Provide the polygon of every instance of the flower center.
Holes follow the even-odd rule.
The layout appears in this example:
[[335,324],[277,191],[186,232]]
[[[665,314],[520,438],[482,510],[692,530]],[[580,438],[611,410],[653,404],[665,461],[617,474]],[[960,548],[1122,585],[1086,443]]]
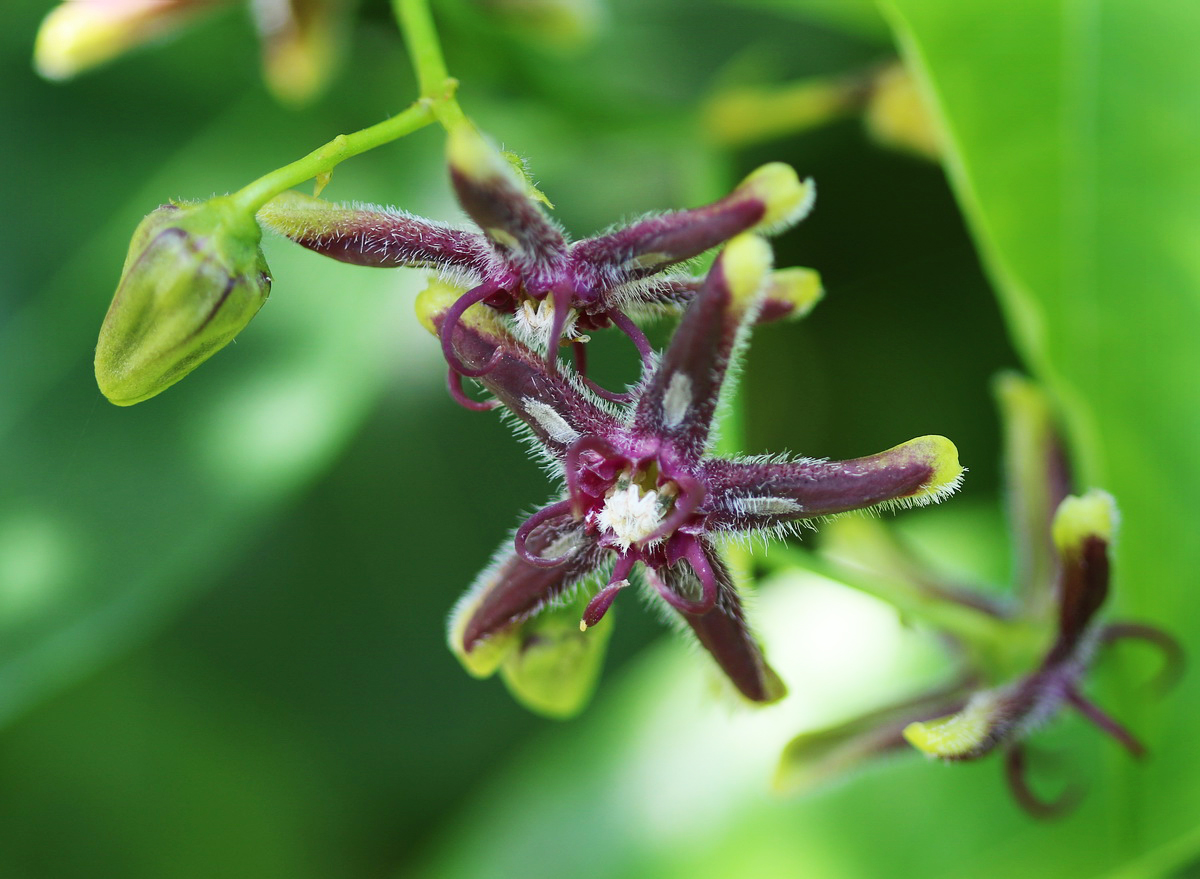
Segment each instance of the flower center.
[[627,474],[621,477],[605,496],[604,504],[596,516],[596,521],[602,530],[611,534],[622,550],[627,550],[631,545],[647,538],[659,528],[673,505],[677,490],[674,483],[669,482],[656,489],[645,487],[645,475],[640,479],[633,479]]
[[[550,296],[537,300],[523,295],[514,313],[514,328],[519,338],[528,343],[539,345],[547,344],[554,317],[554,306]],[[588,338],[579,335],[576,328],[577,312],[572,307],[569,311],[562,333],[563,344],[575,341],[588,341]]]

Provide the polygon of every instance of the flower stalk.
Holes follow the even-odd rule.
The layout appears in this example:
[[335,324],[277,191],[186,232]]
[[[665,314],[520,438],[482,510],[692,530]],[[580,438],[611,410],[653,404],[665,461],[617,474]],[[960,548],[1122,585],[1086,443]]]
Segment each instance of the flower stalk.
[[438,122],[448,130],[464,121],[465,117],[456,97],[458,82],[448,74],[435,27],[426,0],[394,0],[393,8],[411,58],[420,91],[420,97],[404,111],[377,124],[353,133],[340,135],[302,158],[262,176],[230,196],[244,210],[253,215],[275,196],[308,180],[330,174],[342,161],[379,147]]

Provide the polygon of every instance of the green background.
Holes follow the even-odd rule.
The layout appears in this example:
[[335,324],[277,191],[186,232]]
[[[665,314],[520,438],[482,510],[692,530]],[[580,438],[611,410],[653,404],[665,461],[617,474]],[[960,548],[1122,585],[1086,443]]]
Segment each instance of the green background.
[[[399,111],[416,92],[385,4],[363,2],[349,59],[326,98],[299,112],[274,105],[258,79],[257,46],[243,9],[213,16],[166,45],[137,53],[67,85],[42,82],[29,69],[30,44],[46,3],[18,0],[0,32],[0,135],[7,206],[0,243],[0,771],[0,877],[663,876],[1188,876],[1200,869],[1200,763],[1191,744],[1200,700],[1194,675],[1163,702],[1147,695],[1132,650],[1100,668],[1096,695],[1151,745],[1141,766],[1071,716],[1039,734],[1049,758],[1038,789],[1082,780],[1084,805],[1057,824],[1036,824],[1010,803],[995,761],[946,768],[906,755],[806,799],[770,795],[772,762],[790,735],[906,694],[932,673],[938,654],[883,607],[815,577],[766,584],[755,617],[793,694],[782,706],[752,713],[712,693],[706,665],[634,601],[624,601],[599,697],[581,718],[566,724],[537,719],[513,704],[498,682],[469,680],[443,645],[443,617],[506,532],[549,493],[542,473],[494,417],[466,412],[446,399],[436,346],[411,319],[419,273],[348,268],[268,240],[274,295],[240,340],[166,395],[126,411],[102,400],[91,376],[91,352],[134,225],[161,201],[225,192],[331,138]],[[1200,6],[1190,2],[895,0],[891,2],[612,2],[597,40],[572,55],[544,45],[490,4],[435,3],[465,109],[507,146],[525,155],[567,229],[580,238],[625,217],[709,200],[761,161],[785,160],[819,182],[816,213],[777,241],[777,263],[819,267],[829,296],[805,322],[759,329],[744,374],[751,450],[852,458],[930,432],[952,437],[971,472],[959,498],[895,520],[943,564],[1003,583],[998,428],[987,386],[996,369],[1021,365],[1046,382],[1063,406],[1085,483],[1111,489],[1124,512],[1114,603],[1119,614],[1166,624],[1196,652],[1197,515],[1188,500],[1200,490],[1200,161]],[[875,146],[854,118],[729,154],[706,143],[696,112],[720,80],[772,81],[861,70],[901,49],[912,65],[947,140],[946,169]],[[458,219],[440,163],[440,136],[430,129],[339,167],[327,196],[397,204],[440,219]],[[629,350],[607,337],[598,341],[597,373],[611,385],[628,378]]]

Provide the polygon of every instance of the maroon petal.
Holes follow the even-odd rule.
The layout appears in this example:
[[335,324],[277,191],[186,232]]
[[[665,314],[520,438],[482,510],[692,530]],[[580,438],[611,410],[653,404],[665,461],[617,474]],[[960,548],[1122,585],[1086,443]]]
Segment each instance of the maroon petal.
[[771,249],[760,237],[746,235],[736,239],[723,251],[710,272],[704,286],[688,307],[655,374],[651,378],[636,409],[635,426],[649,436],[672,439],[677,450],[696,461],[704,452],[721,389],[743,325],[752,314],[763,282],[770,268]]
[[1064,662],[1075,654],[1096,613],[1106,599],[1109,591],[1109,549],[1117,519],[1116,503],[1106,492],[1094,490],[1082,496],[1069,496],[1058,505],[1053,524],[1053,538],[1059,554],[1059,576],[1057,592],[1059,607],[1058,638],[1046,660],[1047,665]]
[[[559,229],[550,222],[509,163],[469,123],[454,128],[448,140],[448,154],[451,180],[461,206],[488,237],[499,251],[514,261],[525,264],[528,285],[549,287],[553,282],[556,270],[565,263],[566,243]],[[544,295],[546,289],[529,291]]]
[[708,520],[710,529],[739,531],[775,527],[789,522],[889,504],[918,504],[939,500],[957,488],[963,472],[954,445],[942,436],[931,436],[915,439],[876,455],[846,461],[738,462],[712,458],[702,464],[702,479],[709,488],[712,513]]
[[263,227],[276,232],[309,249],[342,262],[365,266],[443,268],[484,278],[502,270],[488,243],[482,236],[419,218],[391,208],[334,204],[290,190],[275,198],[259,211],[257,217]]
[[[712,609],[701,615],[679,613],[692,629],[701,645],[707,650],[736,688],[750,701],[764,703],[776,701],[786,695],[786,689],[774,671],[767,665],[761,650],[745,619],[741,601],[728,569],[717,551],[707,541],[701,541],[700,546],[717,584],[717,599]],[[690,564],[684,560],[656,571],[664,587],[683,598],[699,596],[705,592]]]
[[532,565],[520,558],[513,549],[511,540],[506,540],[492,563],[480,576],[456,606],[450,621],[451,647],[458,653],[471,653],[483,642],[533,614],[542,607],[591,574],[601,565],[606,556],[569,513],[545,521],[527,537],[526,544],[531,551],[546,556],[568,556],[563,563],[551,568]]
[[[487,369],[476,379],[508,410],[526,424],[547,452],[559,458],[583,435],[611,436],[617,429],[617,420],[591,401],[566,373],[549,371],[545,360],[513,338],[499,322],[492,311],[476,305],[465,312],[453,327],[449,340],[458,359],[473,371]],[[434,333],[441,334],[447,315],[462,294],[460,290],[436,282],[419,296],[416,304],[419,319]]]
[[765,232],[776,231],[800,219],[811,206],[814,190],[811,181],[800,182],[791,167],[773,162],[755,171],[728,196],[708,206],[650,217],[608,234],[578,242],[572,249],[572,261],[580,284],[604,290],[658,272],[669,266],[692,258],[746,231],[760,229]]

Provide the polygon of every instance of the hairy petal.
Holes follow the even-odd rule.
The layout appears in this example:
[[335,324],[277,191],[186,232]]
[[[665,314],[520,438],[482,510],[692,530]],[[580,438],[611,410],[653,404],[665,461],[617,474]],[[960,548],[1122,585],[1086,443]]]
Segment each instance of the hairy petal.
[[834,725],[801,733],[786,745],[776,769],[774,785],[778,791],[788,793],[806,793],[838,779],[890,753],[908,747],[902,731],[911,723],[941,716],[962,709],[968,688],[967,682],[959,680],[947,686]]
[[[617,428],[615,419],[596,405],[582,389],[579,381],[561,372],[550,373],[544,359],[514,339],[500,324],[492,311],[476,304],[466,312],[454,328],[451,341],[456,354],[468,366],[488,365],[488,371],[476,379],[514,415],[526,424],[549,453],[559,458],[583,435],[611,435]],[[416,305],[419,319],[435,335],[440,332],[445,314],[461,293],[459,289],[434,282],[419,296]]]
[[709,528],[736,531],[774,527],[788,522],[890,504],[921,504],[939,500],[957,488],[963,473],[954,444],[942,436],[921,437],[875,455],[846,461],[742,462],[710,458],[702,464],[702,479],[710,490]]
[[799,221],[811,208],[816,191],[811,179],[801,182],[790,167],[781,163],[771,163],[753,172],[728,196],[708,206],[648,218],[608,234],[578,242],[571,250],[578,283],[605,289],[652,274],[669,266],[692,258],[743,232],[758,230],[768,235]]
[[[761,703],[774,702],[786,695],[786,688],[773,670],[767,665],[757,641],[747,625],[739,596],[728,569],[718,552],[709,542],[700,540],[700,548],[717,582],[717,599],[712,609],[701,615],[679,613],[692,629],[701,645],[709,652],[721,669],[742,695],[751,701]],[[684,598],[700,595],[702,588],[691,565],[684,560],[658,570],[656,574],[667,588]]]
[[1059,627],[1058,638],[1046,662],[1062,661],[1075,652],[1096,613],[1107,597],[1109,589],[1109,549],[1117,523],[1117,511],[1114,499],[1106,492],[1094,490],[1082,496],[1069,496],[1059,504],[1053,523],[1053,538],[1060,557],[1058,590],[1059,610]]
[[336,204],[289,190],[273,199],[258,212],[258,220],[266,228],[276,232],[309,249],[343,262],[374,267],[415,267],[440,268],[477,277],[488,277],[502,270],[487,241],[480,235],[422,219],[391,208]]
[[460,204],[501,253],[522,264],[528,277],[526,283],[551,285],[557,270],[565,263],[566,245],[561,232],[547,218],[509,162],[468,122],[454,128],[449,135],[447,148],[451,179]]
[[635,424],[648,435],[673,440],[676,449],[695,462],[703,454],[726,373],[743,327],[752,315],[770,266],[771,252],[765,241],[753,235],[744,235],[732,240],[715,263],[702,289],[688,307],[655,374],[651,377],[637,406]]
[[[806,317],[825,295],[819,273],[812,269],[794,267],[772,271],[766,281],[761,304],[756,320],[757,325]],[[638,318],[645,319],[671,314],[677,314],[688,305],[703,287],[706,278],[675,275],[655,279],[629,296],[624,307]],[[618,295],[625,291],[617,290]]]
[[472,656],[490,641],[505,636],[513,625],[530,616],[594,572],[604,560],[605,554],[568,513],[546,521],[528,537],[530,550],[545,556],[568,556],[562,564],[551,568],[534,566],[521,559],[513,549],[511,540],[506,540],[493,560],[455,607],[449,622],[449,646],[473,674],[484,676],[492,673],[503,658],[503,652],[494,656],[487,650],[477,658]]

